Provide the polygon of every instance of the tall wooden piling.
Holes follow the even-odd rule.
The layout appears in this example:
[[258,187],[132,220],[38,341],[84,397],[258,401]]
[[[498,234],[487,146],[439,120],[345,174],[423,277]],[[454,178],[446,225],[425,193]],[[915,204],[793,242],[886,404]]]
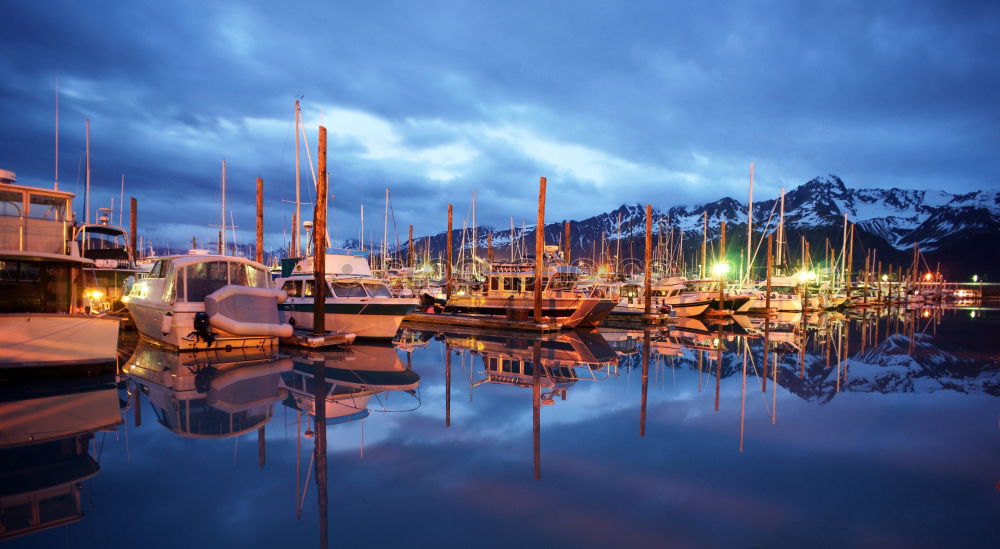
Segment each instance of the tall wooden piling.
[[538,213],[537,219],[536,232],[535,274],[534,293],[534,317],[536,322],[542,322],[542,308],[541,304],[542,290],[542,282],[544,269],[544,216],[546,192],[546,185],[547,181],[545,177],[541,177],[539,184]]
[[134,259],[138,259],[139,255],[139,251],[137,249],[137,201],[135,197],[130,197],[130,210],[129,241],[130,251]]
[[451,392],[451,349],[446,339],[445,344],[445,414],[445,426],[450,427]]
[[264,467],[266,463],[266,454],[265,431],[265,426],[261,425],[258,430],[258,467]]
[[487,261],[492,264],[493,260],[493,233],[491,229],[487,236],[487,248],[488,246],[487,255]]
[[646,424],[649,369],[650,351],[651,346],[650,339],[650,334],[648,329],[643,329],[642,359],[641,386],[640,434],[640,437],[644,437]]
[[533,443],[534,465],[534,479],[539,481],[541,476],[540,455],[540,410],[541,398],[540,394],[541,350],[541,341],[536,339],[534,343],[533,352],[532,384],[533,410]]
[[[320,547],[328,547],[328,487],[327,476],[328,472],[327,461],[326,402],[327,393],[329,388],[324,375],[326,365],[324,360],[320,360],[313,363],[314,379],[314,422],[315,426],[314,445],[314,460],[315,464],[314,479],[317,486],[317,498],[319,519]],[[320,178],[319,182],[325,182],[325,178]],[[325,130],[320,135],[325,138]],[[320,196],[317,186],[317,199]]]
[[571,241],[570,230],[571,230],[569,221],[564,221],[564,259],[568,264],[571,260]]
[[264,262],[264,249],[263,202],[263,179],[257,176],[256,183],[256,260],[259,264]]
[[644,289],[644,313],[647,315],[651,314],[651,273],[652,251],[652,212],[651,205],[647,203],[646,208],[645,247]]
[[314,297],[313,318],[314,324],[313,331],[315,335],[321,335],[326,332],[325,325],[325,258],[326,244],[328,183],[327,176],[327,129],[323,126],[319,126],[319,147],[317,161],[318,167],[316,201],[314,211],[313,241],[314,255],[313,269],[314,273]]
[[445,289],[446,299],[450,299],[452,288],[452,247],[453,208],[452,204],[448,204],[447,211],[446,255],[446,285]]
[[408,234],[407,261],[407,265],[411,272],[412,277],[413,261],[413,225],[411,224],[409,225]]

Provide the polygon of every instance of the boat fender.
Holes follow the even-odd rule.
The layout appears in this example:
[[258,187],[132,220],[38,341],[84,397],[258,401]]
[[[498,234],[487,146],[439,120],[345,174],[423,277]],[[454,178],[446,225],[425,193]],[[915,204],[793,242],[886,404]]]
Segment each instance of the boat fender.
[[164,314],[161,323],[161,332],[165,335],[171,331],[172,327],[172,315],[171,311]]

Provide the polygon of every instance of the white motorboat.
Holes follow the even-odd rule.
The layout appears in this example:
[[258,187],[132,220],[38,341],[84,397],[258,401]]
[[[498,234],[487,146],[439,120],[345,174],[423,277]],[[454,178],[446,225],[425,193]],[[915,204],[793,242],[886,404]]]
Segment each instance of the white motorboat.
[[57,366],[111,362],[116,361],[119,324],[118,319],[87,314],[91,308],[84,292],[84,269],[94,266],[93,261],[80,256],[78,249],[69,239],[72,223],[72,193],[15,185],[15,173],[0,170],[0,367]]
[[[403,319],[420,304],[417,298],[394,297],[383,281],[373,276],[364,252],[349,250],[329,250],[325,258],[326,287],[324,294],[325,328],[354,334],[359,338],[390,339],[395,336]],[[315,304],[315,282],[312,257],[298,261],[288,276],[277,278],[276,283],[287,298],[279,307],[282,321],[304,326],[312,326]]]
[[[701,315],[709,306],[711,301],[700,293],[690,289],[685,279],[678,277],[670,277],[653,282],[650,286],[651,298],[651,305],[654,310],[669,309],[678,317],[689,317]],[[642,284],[632,284],[623,285],[622,295],[617,308],[626,308],[630,310],[644,310],[644,303]]]
[[286,293],[273,288],[266,267],[246,258],[209,254],[202,250],[192,250],[189,254],[164,257],[157,262],[147,276],[134,284],[129,294],[123,298],[140,334],[178,350],[203,350],[215,348],[232,348],[277,346],[278,338],[292,336],[292,326],[280,319],[277,306],[285,300]]

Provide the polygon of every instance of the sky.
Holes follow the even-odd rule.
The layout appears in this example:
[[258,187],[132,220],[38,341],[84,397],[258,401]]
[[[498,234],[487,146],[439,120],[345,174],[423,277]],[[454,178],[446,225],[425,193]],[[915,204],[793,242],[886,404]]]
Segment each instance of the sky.
[[[366,236],[382,239],[386,187],[391,191],[390,237],[439,233],[446,228],[446,204],[455,204],[456,228],[467,222],[473,191],[477,197],[477,222],[506,228],[510,219],[534,221],[539,177],[548,178],[546,220],[583,219],[628,203],[650,203],[658,207],[700,203],[728,196],[746,201],[750,162],[755,163],[755,196],[766,199],[820,175],[837,174],[851,187],[941,189],[953,192],[1000,188],[1000,104],[995,91],[1000,88],[1000,5],[989,2],[829,2],[535,1],[526,2],[388,1],[267,3],[263,2],[7,2],[0,46],[0,169],[15,171],[21,184],[51,187],[55,178],[55,122],[57,81],[59,93],[59,187],[82,194],[85,120],[90,121],[92,207],[118,205],[123,173],[126,197],[138,198],[140,234],[160,245],[212,241],[220,218],[221,161],[227,160],[228,203],[241,241],[253,241],[256,176],[265,179],[267,247],[281,247],[293,212],[295,168],[294,100],[300,97],[309,155],[316,162],[319,124],[327,127],[333,240],[358,237],[361,205],[366,206]],[[303,202],[313,202],[312,178],[303,143]]]

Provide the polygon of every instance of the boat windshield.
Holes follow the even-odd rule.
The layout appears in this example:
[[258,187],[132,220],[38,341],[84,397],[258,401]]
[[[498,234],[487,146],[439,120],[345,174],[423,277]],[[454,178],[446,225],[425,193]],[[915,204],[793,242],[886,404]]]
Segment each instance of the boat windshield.
[[393,297],[387,287],[383,284],[376,284],[368,283],[364,285],[367,292],[370,297]]
[[559,273],[553,275],[549,284],[549,290],[572,290],[579,279],[579,275],[575,273]]
[[187,302],[203,302],[206,296],[229,284],[262,288],[266,288],[268,278],[263,270],[254,266],[239,262],[214,261],[193,264],[185,267],[177,274],[178,296],[184,296]]
[[354,282],[334,281],[331,285],[335,295],[338,297],[367,297],[364,286],[360,283]]
[[0,313],[14,313],[27,312],[46,313],[69,312],[71,289],[70,275],[71,267],[66,263],[52,262],[23,261],[0,259]]

